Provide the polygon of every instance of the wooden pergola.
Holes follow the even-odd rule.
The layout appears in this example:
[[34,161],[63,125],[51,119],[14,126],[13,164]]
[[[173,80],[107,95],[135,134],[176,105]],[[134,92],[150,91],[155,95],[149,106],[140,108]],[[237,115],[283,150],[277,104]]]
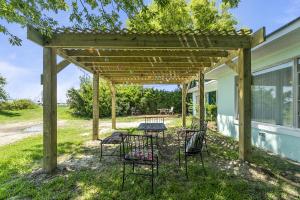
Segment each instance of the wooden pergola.
[[[193,30],[177,31],[155,31],[139,32],[127,29],[117,30],[99,30],[63,28],[54,30],[51,38],[43,36],[34,28],[28,27],[27,35],[29,40],[43,46],[43,73],[42,77],[43,91],[43,124],[44,168],[46,172],[51,172],[57,167],[57,74],[68,65],[72,63],[88,71],[93,74],[93,139],[98,139],[99,123],[99,76],[110,83],[112,96],[112,128],[116,128],[116,97],[115,84],[182,84],[182,114],[183,126],[186,126],[186,96],[189,82],[196,79],[199,81],[199,119],[204,121],[204,73],[223,63],[227,63],[239,76],[239,154],[241,159],[250,160],[251,140],[251,48],[256,46],[265,40],[265,29],[263,28],[253,34],[250,30],[214,31]],[[236,67],[232,62],[232,58],[238,55],[239,59]],[[59,63],[55,60],[57,55],[65,59]]]

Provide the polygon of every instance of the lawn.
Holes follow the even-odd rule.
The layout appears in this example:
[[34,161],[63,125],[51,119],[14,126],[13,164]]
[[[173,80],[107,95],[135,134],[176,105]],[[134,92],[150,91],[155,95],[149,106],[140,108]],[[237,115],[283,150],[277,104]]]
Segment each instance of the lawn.
[[[0,123],[12,123],[16,122],[35,121],[42,121],[42,119],[43,111],[41,106],[38,107],[33,109],[17,110],[13,111],[7,110],[0,110]],[[70,110],[67,106],[58,106],[57,112],[58,114],[58,119],[63,120],[76,120],[80,119],[85,120],[92,120],[89,118],[83,118],[77,117],[73,115],[72,114]],[[143,120],[143,116],[121,116],[117,117],[117,122],[133,122],[139,120]],[[107,122],[111,121],[111,118],[105,117],[106,118],[101,118],[100,121]]]
[[[58,130],[58,143],[59,167],[56,173],[52,175],[46,175],[40,172],[42,156],[42,136],[28,138],[16,143],[0,147],[0,199],[12,198],[17,199],[123,199],[299,199],[299,182],[300,169],[299,164],[269,154],[253,147],[253,162],[250,164],[238,162],[238,155],[237,142],[212,131],[209,132],[208,142],[210,155],[204,154],[207,174],[204,174],[199,159],[190,159],[189,169],[190,179],[186,179],[184,175],[184,168],[177,165],[178,158],[176,145],[174,145],[175,128],[169,128],[167,142],[162,151],[160,173],[155,180],[155,193],[151,196],[150,187],[150,181],[141,177],[129,177],[126,181],[125,190],[121,192],[122,168],[119,159],[106,158],[99,162],[99,143],[90,141],[91,126],[82,126],[83,119],[74,119],[67,126]],[[181,120],[175,118],[171,124],[173,126],[177,125]]]

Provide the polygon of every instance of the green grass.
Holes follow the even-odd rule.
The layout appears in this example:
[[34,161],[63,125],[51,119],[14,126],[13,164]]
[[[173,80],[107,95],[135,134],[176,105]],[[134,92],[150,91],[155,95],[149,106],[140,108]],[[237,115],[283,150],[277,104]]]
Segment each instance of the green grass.
[[42,118],[42,108],[40,107],[36,107],[38,108],[32,109],[18,110],[16,111],[0,110],[0,123],[11,123],[15,122],[32,121],[41,120]]
[[[164,149],[169,155],[167,159],[161,159],[161,164],[159,170],[159,176],[155,178],[155,195],[150,193],[150,181],[143,177],[129,176],[123,192],[121,188],[122,167],[118,159],[110,161],[105,159],[100,163],[103,167],[96,169],[83,168],[73,171],[60,170],[52,175],[32,175],[32,172],[42,165],[42,136],[31,137],[12,144],[0,147],[0,199],[14,198],[21,199],[131,199],[221,199],[299,199],[299,187],[298,189],[281,180],[271,177],[265,180],[248,178],[232,173],[230,169],[225,169],[226,163],[237,160],[238,152],[236,148],[237,142],[232,139],[210,131],[209,149],[211,156],[204,154],[207,175],[204,174],[199,159],[189,159],[189,170],[190,180],[185,179],[184,168],[177,165],[178,156],[172,143]],[[90,135],[81,134],[91,132],[91,127],[82,125],[86,120],[70,118],[66,113],[65,119],[71,119],[67,127],[58,129],[58,156],[70,155],[80,160],[80,156],[94,154],[95,162],[99,162],[99,152],[85,147],[84,143],[90,139]],[[292,164],[288,161],[276,156],[272,156],[261,150],[253,147],[253,163],[269,170],[276,174],[286,170],[290,170],[300,174],[299,166]],[[180,126],[181,122],[179,118],[173,118],[170,126]],[[174,133],[176,129],[170,128],[168,133]],[[275,184],[271,182],[275,180]]]
[[[33,121],[41,121],[42,119],[43,111],[41,106],[36,107],[38,108],[31,109],[17,110],[13,111],[5,110],[0,110],[0,123],[12,123],[16,122]],[[73,116],[69,110],[69,108],[65,106],[58,106],[57,112],[58,114],[58,118],[63,120],[67,120],[78,119],[77,117]]]

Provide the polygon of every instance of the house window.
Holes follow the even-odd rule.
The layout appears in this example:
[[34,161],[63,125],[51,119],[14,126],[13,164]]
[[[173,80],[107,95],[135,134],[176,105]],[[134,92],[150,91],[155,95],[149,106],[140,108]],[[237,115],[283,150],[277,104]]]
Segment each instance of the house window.
[[205,95],[205,103],[207,104],[211,104],[209,105],[213,104],[216,105],[216,91],[212,91],[210,92],[206,92]]
[[289,126],[293,126],[293,89],[292,82],[293,80],[292,75],[293,63],[289,62],[281,65],[257,72],[253,74],[252,97],[252,117],[253,121],[273,124],[278,125]]

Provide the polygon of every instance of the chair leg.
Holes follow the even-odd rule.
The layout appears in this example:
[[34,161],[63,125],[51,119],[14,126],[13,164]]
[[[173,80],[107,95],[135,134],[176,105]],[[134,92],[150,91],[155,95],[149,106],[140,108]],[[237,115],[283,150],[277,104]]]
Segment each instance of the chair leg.
[[103,152],[103,145],[101,141],[100,150],[100,162],[102,160]]
[[120,156],[120,160],[122,157],[122,144],[120,144],[119,146]]
[[205,176],[206,175],[206,171],[204,165],[203,157],[201,152],[200,151],[200,156],[202,164],[203,169],[204,171]]
[[206,138],[204,138],[205,146],[208,156],[209,154],[209,153],[207,145]]
[[152,169],[151,182],[151,192],[153,195],[154,191],[154,166],[152,163],[151,167],[152,165]]
[[157,159],[156,165],[157,171],[157,177],[159,174],[159,165],[158,156]]
[[185,167],[186,177],[188,180],[188,168],[187,159],[187,155],[185,153]]
[[125,162],[123,162],[123,173],[122,186],[122,191],[124,189],[125,175]]
[[178,151],[179,159],[179,167],[181,167],[181,159],[180,150],[180,146]]
[[135,163],[133,161],[132,166],[132,170],[134,173],[135,169]]

